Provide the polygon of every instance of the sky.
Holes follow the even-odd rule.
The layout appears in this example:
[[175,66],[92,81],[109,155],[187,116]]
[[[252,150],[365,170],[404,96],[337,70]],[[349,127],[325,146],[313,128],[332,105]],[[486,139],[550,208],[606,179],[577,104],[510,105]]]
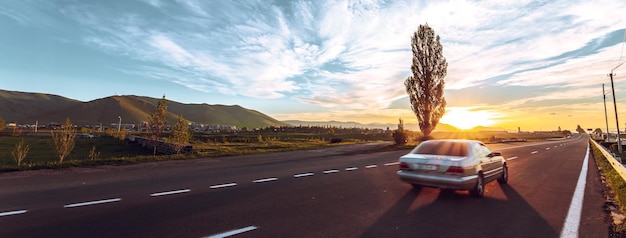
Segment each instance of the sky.
[[[280,120],[331,121],[351,121],[363,123],[397,123],[401,117],[407,127],[418,124],[405,91],[404,81],[411,73],[411,37],[420,24],[428,24],[440,37],[448,67],[445,82],[446,113],[440,122],[466,129],[477,125],[516,131],[553,130],[575,130],[578,124],[585,128],[606,128],[602,84],[606,86],[609,130],[616,130],[609,73],[624,60],[624,39],[626,35],[626,0],[597,1],[462,1],[390,1],[382,0],[328,1],[249,0],[243,1],[169,0],[83,0],[69,1],[1,0],[0,5],[0,90],[55,94],[85,102],[114,95],[132,95],[167,98],[178,102],[237,105],[256,110]],[[626,127],[626,65],[614,69],[615,94],[621,129]]]

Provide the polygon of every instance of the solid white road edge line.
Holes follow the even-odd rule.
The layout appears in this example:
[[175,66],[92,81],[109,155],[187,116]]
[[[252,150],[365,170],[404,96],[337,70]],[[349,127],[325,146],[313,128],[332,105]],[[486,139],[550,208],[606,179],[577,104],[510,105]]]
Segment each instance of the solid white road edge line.
[[400,163],[398,162],[393,162],[384,164],[386,166],[398,165]]
[[325,174],[335,173],[339,172],[339,170],[333,169],[334,170],[329,170],[322,172]]
[[588,168],[589,150],[589,144],[587,150],[581,170],[574,193],[568,211],[562,231],[560,236],[561,238],[570,237],[578,237],[578,231],[580,223],[581,216],[584,198],[584,193],[586,184],[586,180]]
[[166,192],[154,193],[150,195],[150,196],[154,197],[168,195],[183,193],[189,192],[192,190],[188,189],[184,189],[182,190],[170,191]]
[[215,189],[229,187],[235,186],[238,184],[236,183],[229,183],[227,184],[223,184],[210,186],[211,189]]
[[296,178],[297,178],[309,176],[313,176],[315,174],[313,173],[304,173],[302,174],[297,174],[293,176]]
[[375,168],[378,166],[376,165],[369,165],[364,168],[369,168],[367,169],[371,168]]
[[243,228],[226,232],[210,236],[206,237],[207,238],[223,238],[236,235],[239,234],[257,229],[259,227],[253,226],[250,226]]
[[255,183],[260,183],[273,181],[277,181],[279,179],[277,178],[268,178],[264,179],[260,179],[252,181]]
[[29,210],[18,210],[20,211],[16,211],[4,212],[0,213],[0,217],[5,216],[14,215],[23,214],[27,212]]
[[516,156],[506,159],[508,161],[509,160],[513,160],[518,158],[519,157]]
[[65,204],[64,208],[70,208],[84,206],[101,204],[105,203],[109,203],[121,201],[121,198],[116,198],[114,199],[110,199],[95,201],[79,203],[72,204],[66,205]]

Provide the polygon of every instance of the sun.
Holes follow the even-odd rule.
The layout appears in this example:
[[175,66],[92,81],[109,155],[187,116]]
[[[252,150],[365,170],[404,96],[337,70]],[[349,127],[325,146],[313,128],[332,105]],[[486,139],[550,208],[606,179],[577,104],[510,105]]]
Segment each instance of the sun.
[[492,126],[495,122],[493,119],[497,116],[494,112],[487,110],[480,110],[475,107],[455,107],[453,108],[449,108],[440,120],[440,122],[451,125],[462,130],[468,130],[478,126]]

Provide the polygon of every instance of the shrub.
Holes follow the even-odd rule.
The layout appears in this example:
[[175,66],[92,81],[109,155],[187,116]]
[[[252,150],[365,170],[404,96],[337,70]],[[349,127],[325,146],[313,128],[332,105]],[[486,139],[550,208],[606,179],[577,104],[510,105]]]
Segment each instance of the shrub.
[[18,166],[20,166],[22,162],[27,155],[29,151],[29,145],[25,143],[24,139],[21,140],[21,141],[16,144],[14,149],[11,154],[12,154],[12,156],[17,163]]
[[93,161],[98,160],[100,156],[100,152],[98,151],[96,151],[96,149],[95,144],[90,151],[89,154],[89,160]]

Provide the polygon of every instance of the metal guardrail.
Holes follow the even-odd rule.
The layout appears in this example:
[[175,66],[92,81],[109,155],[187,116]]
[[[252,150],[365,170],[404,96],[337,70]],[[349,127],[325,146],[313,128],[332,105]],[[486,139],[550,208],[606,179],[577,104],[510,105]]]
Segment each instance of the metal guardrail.
[[596,141],[592,140],[590,140],[595,147],[599,148],[609,163],[618,173],[622,178],[622,179],[626,181],[626,167],[623,166],[621,162],[614,158],[614,156],[602,146],[597,143]]

